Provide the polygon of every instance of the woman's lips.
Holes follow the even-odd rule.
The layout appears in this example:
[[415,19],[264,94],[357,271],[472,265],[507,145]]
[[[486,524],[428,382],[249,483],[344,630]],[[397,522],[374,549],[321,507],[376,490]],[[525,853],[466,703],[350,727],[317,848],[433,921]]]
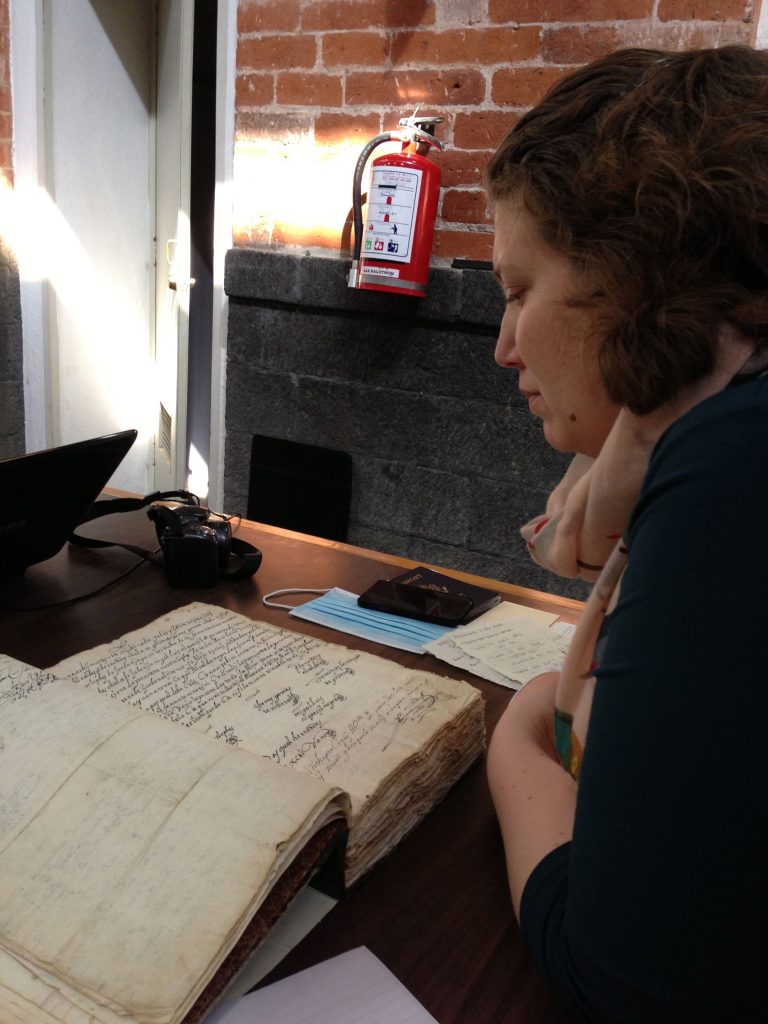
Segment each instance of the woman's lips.
[[530,410],[534,402],[540,397],[540,393],[533,391],[528,391],[521,388],[521,393],[525,399],[528,403]]

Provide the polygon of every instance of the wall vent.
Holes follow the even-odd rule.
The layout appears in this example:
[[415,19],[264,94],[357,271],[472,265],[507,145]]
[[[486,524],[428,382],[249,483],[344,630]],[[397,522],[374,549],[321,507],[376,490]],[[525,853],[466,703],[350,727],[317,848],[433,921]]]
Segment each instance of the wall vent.
[[158,449],[164,453],[169,465],[171,460],[172,417],[161,403],[160,407],[158,431]]

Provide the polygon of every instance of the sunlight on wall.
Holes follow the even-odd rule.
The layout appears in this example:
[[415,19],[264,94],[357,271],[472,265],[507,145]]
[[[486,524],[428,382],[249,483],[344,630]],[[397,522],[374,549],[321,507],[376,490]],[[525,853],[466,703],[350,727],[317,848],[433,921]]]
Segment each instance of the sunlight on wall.
[[189,446],[188,459],[189,476],[186,486],[188,490],[202,498],[207,497],[209,489],[209,469],[206,461],[197,449],[191,442]]
[[[88,410],[92,420],[101,414],[105,423],[136,425],[143,434],[151,433],[153,403],[148,387],[150,362],[147,342],[147,324],[135,299],[142,282],[107,277],[91,260],[47,192],[39,187],[9,187],[5,180],[0,185],[0,220],[4,237],[17,257],[21,282],[49,282],[55,296],[55,314],[59,338],[70,337],[76,344],[76,349],[58,350],[59,402],[62,415],[69,411],[77,418],[79,406]],[[74,377],[87,380],[87,388],[69,387]]]
[[297,134],[280,139],[258,138],[241,138],[236,141],[234,163],[233,219],[235,235],[244,236],[255,242],[270,243],[274,241],[338,246],[351,206],[352,181],[355,165],[363,144],[359,141],[341,143],[336,146],[320,146],[310,136]]

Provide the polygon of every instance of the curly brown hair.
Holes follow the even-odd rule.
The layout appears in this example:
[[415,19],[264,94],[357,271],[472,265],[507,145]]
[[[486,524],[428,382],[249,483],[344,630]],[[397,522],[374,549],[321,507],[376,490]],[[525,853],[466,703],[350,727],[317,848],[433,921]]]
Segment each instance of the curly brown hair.
[[768,54],[741,45],[682,52],[628,49],[613,53],[564,78],[507,134],[486,169],[486,186],[492,203],[521,200],[535,217],[545,240],[570,258],[596,288],[580,301],[598,309],[601,335],[600,368],[610,399],[638,414],[649,413],[712,370],[720,325],[726,321],[763,344],[768,340]]

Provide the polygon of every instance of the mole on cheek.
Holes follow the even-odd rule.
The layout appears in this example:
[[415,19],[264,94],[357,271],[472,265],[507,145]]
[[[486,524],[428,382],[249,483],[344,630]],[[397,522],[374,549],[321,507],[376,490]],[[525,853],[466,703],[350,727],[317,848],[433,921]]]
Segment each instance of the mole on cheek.
[[572,413],[571,415],[570,413],[569,419],[571,422],[575,422],[577,419],[576,415]]

